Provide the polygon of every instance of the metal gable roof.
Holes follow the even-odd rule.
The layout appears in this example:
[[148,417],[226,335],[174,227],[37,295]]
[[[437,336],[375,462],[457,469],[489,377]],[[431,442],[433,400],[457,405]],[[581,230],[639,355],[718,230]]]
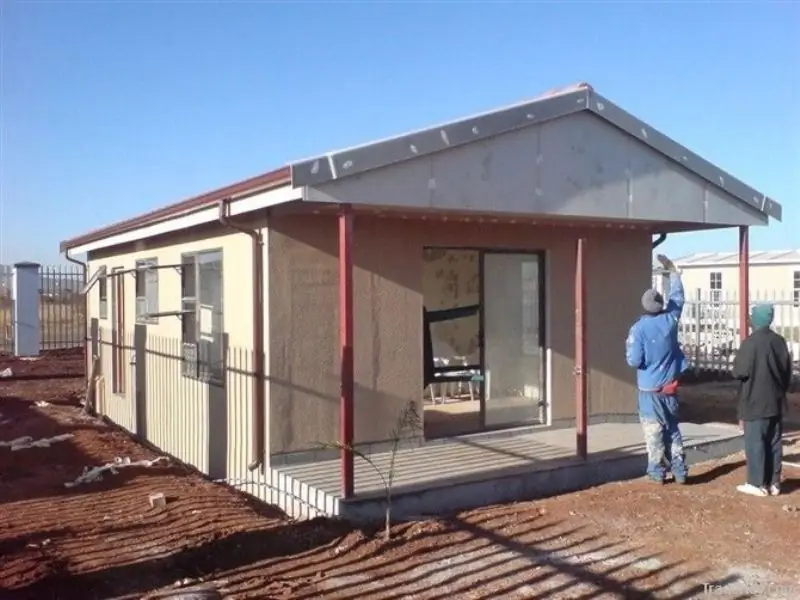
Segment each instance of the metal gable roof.
[[779,221],[782,217],[782,208],[779,203],[754,189],[648,125],[599,94],[588,83],[580,83],[550,91],[525,102],[440,125],[355,147],[340,150],[290,164],[292,185],[296,187],[317,185],[477,141],[583,111],[589,111],[644,143],[750,207]]

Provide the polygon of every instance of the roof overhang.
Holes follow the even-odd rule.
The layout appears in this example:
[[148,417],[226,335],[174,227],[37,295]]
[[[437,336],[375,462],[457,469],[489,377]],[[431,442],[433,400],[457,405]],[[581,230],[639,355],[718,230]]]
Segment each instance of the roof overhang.
[[254,212],[294,201],[302,200],[302,190],[295,189],[288,184],[261,191],[251,192],[244,191],[234,197],[222,195],[217,199],[205,203],[203,208],[183,212],[176,215],[169,215],[153,223],[132,227],[117,233],[111,233],[94,239],[90,238],[83,242],[64,241],[61,245],[61,251],[79,254],[130,243],[218,221],[220,217],[219,202],[230,201],[227,216],[232,217]]
[[779,203],[741,181],[645,123],[596,92],[587,84],[584,83],[555,90],[523,103],[395,137],[322,155],[290,164],[292,186],[318,186],[341,179],[479,141],[484,140],[580,112],[589,111],[687,169],[707,182],[761,213],[780,221],[782,217],[782,208]]
[[[675,163],[679,164],[705,182],[707,186],[725,193],[750,214],[750,222],[766,223],[769,217],[780,221],[783,209],[779,203],[715,166],[619,107],[593,90],[591,86],[583,83],[549,92],[531,100],[505,108],[399,136],[298,161],[279,169],[62,242],[59,250],[76,254],[117,246],[213,222],[219,220],[219,202],[230,201],[229,216],[235,216],[298,201],[308,202],[316,190],[355,176],[417,158],[496,137],[581,112],[591,113],[643,143]],[[381,198],[373,198],[372,203],[379,204]]]

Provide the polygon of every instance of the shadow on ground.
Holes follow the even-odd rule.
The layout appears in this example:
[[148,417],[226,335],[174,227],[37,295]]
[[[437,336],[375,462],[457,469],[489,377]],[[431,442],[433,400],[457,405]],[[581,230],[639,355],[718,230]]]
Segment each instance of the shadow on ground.
[[[152,594],[182,579],[210,582],[205,585],[238,598],[276,598],[310,600],[317,598],[395,600],[413,597],[428,600],[447,600],[466,596],[479,600],[516,597],[542,599],[564,596],[586,598],[659,598],[681,600],[696,597],[704,592],[704,583],[724,587],[736,584],[734,576],[719,581],[679,563],[663,561],[655,554],[622,542],[610,542],[579,527],[567,528],[562,523],[541,517],[518,520],[513,506],[503,506],[486,516],[475,512],[434,521],[406,524],[394,528],[394,539],[385,541],[373,531],[354,531],[343,524],[320,520],[291,524],[261,531],[241,531],[168,554],[78,574],[70,573],[70,564],[26,589],[14,590],[12,598],[58,598],[65,600],[95,598],[178,598],[177,591]],[[141,532],[142,540],[128,539],[125,544],[152,545],[153,532]],[[506,535],[496,530],[513,523],[513,533]],[[752,597],[743,593],[736,598]]]

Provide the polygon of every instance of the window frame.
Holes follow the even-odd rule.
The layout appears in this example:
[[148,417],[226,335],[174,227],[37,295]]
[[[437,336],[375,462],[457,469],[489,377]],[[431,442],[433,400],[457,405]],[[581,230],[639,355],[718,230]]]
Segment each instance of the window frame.
[[[225,362],[224,331],[224,254],[222,247],[181,254],[181,315],[182,375],[188,377],[216,385],[224,385]],[[219,306],[212,306],[212,323],[219,323],[213,332],[211,341],[204,339],[199,328],[201,319],[201,311],[210,306],[202,297],[201,265],[205,263],[219,263]]]
[[[158,316],[144,316],[150,314],[155,314],[159,312],[159,278],[158,259],[154,257],[152,258],[139,259],[135,261],[134,284],[135,306],[135,319],[136,323],[145,325],[158,324],[159,320]],[[155,306],[151,306],[147,303],[150,296],[148,288],[147,267],[154,267],[150,272],[154,274],[155,280],[149,282],[155,289]],[[139,311],[143,300],[144,302],[145,312]],[[144,295],[140,295],[140,283],[143,287]]]
[[792,294],[793,306],[796,308],[800,308],[800,270],[794,270],[793,273],[793,283]]
[[711,302],[718,303],[722,300],[723,273],[720,271],[711,271],[709,274],[709,280],[710,298]]

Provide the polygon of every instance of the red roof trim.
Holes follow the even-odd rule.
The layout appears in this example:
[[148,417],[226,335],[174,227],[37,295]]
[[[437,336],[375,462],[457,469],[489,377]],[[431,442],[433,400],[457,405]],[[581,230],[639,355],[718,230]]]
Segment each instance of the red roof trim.
[[276,187],[289,183],[291,179],[291,172],[288,166],[252,178],[235,183],[141,215],[101,228],[61,242],[59,251],[64,252],[68,249],[94,242],[111,236],[129,232],[136,229],[181,216],[185,214],[204,209],[227,197],[240,194],[263,187]]

